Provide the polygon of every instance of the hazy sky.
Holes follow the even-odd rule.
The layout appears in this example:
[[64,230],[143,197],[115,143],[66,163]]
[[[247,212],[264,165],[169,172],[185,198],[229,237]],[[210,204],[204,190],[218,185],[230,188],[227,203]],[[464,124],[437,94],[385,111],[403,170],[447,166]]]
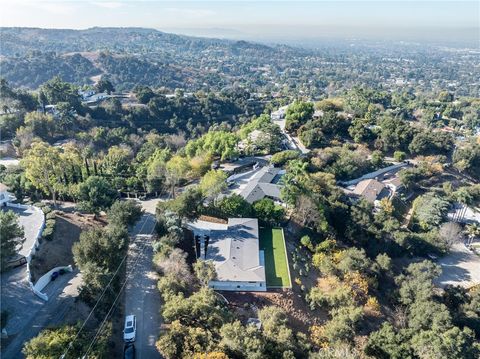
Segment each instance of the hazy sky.
[[433,32],[437,29],[463,31],[474,37],[478,36],[480,23],[480,1],[394,1],[390,0],[366,1],[230,1],[170,1],[98,0],[94,1],[82,0],[31,1],[27,0],[0,0],[0,16],[1,26],[17,26],[82,29],[95,26],[126,26],[147,27],[163,30],[176,29],[185,29],[218,28],[232,30],[248,35],[309,36],[320,31],[345,34],[350,36],[355,35],[357,31],[375,33],[381,31],[411,32],[414,28],[421,32]]

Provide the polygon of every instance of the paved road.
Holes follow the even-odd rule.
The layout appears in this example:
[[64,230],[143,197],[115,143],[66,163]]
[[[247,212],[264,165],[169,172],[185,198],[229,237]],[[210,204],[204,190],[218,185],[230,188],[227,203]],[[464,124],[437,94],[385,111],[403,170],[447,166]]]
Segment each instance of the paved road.
[[310,150],[305,147],[298,137],[294,137],[287,133],[285,129],[286,123],[286,119],[284,118],[282,119],[276,120],[272,120],[272,122],[278,125],[283,133],[288,143],[289,150],[290,149],[295,150],[299,150],[303,153],[301,154],[306,154],[310,152]]
[[133,268],[133,274],[128,278],[125,290],[125,315],[134,314],[137,318],[137,338],[135,343],[136,353],[136,358],[140,359],[161,358],[155,346],[160,330],[161,323],[160,310],[160,303],[161,299],[157,286],[158,277],[152,266],[153,252],[151,238],[150,234],[153,232],[155,224],[155,207],[158,200],[141,201],[142,206],[145,210],[145,214],[133,229],[131,234],[137,236],[137,240],[130,245],[127,263],[127,273]]

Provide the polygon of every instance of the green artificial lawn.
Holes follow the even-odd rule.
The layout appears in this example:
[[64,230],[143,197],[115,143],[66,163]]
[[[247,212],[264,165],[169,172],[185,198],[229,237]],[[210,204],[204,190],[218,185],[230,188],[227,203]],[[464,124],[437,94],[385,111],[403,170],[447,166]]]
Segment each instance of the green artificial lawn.
[[291,282],[289,274],[287,258],[284,241],[283,232],[281,228],[270,228],[260,228],[260,242],[259,240],[260,249],[264,251],[265,259],[266,283],[268,287],[291,287]]

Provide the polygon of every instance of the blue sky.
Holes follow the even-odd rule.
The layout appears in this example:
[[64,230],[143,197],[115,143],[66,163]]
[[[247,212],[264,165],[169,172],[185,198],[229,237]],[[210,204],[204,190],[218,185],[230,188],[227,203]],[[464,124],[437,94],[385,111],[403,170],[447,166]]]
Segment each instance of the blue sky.
[[58,1],[0,0],[0,20],[2,26],[19,26],[80,29],[96,26],[124,26],[148,27],[162,30],[215,28],[228,29],[251,35],[273,35],[306,36],[322,31],[328,34],[329,30],[354,35],[356,31],[387,32],[391,29],[428,31],[468,28],[477,33],[480,25],[480,1],[395,1],[391,0],[375,1],[239,1],[136,1],[130,0]]

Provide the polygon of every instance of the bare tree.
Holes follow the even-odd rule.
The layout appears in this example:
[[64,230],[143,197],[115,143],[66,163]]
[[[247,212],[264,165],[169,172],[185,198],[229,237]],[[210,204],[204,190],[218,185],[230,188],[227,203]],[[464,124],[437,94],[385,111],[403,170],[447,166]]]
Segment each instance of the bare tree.
[[190,282],[193,280],[193,276],[186,261],[187,253],[178,248],[174,248],[170,253],[168,257],[159,259],[156,264],[161,271],[165,275],[172,275],[179,279]]
[[441,225],[439,231],[439,235],[441,239],[445,244],[448,249],[452,248],[452,246],[462,240],[463,235],[462,234],[462,230],[461,226],[457,223],[453,222],[448,222]]

